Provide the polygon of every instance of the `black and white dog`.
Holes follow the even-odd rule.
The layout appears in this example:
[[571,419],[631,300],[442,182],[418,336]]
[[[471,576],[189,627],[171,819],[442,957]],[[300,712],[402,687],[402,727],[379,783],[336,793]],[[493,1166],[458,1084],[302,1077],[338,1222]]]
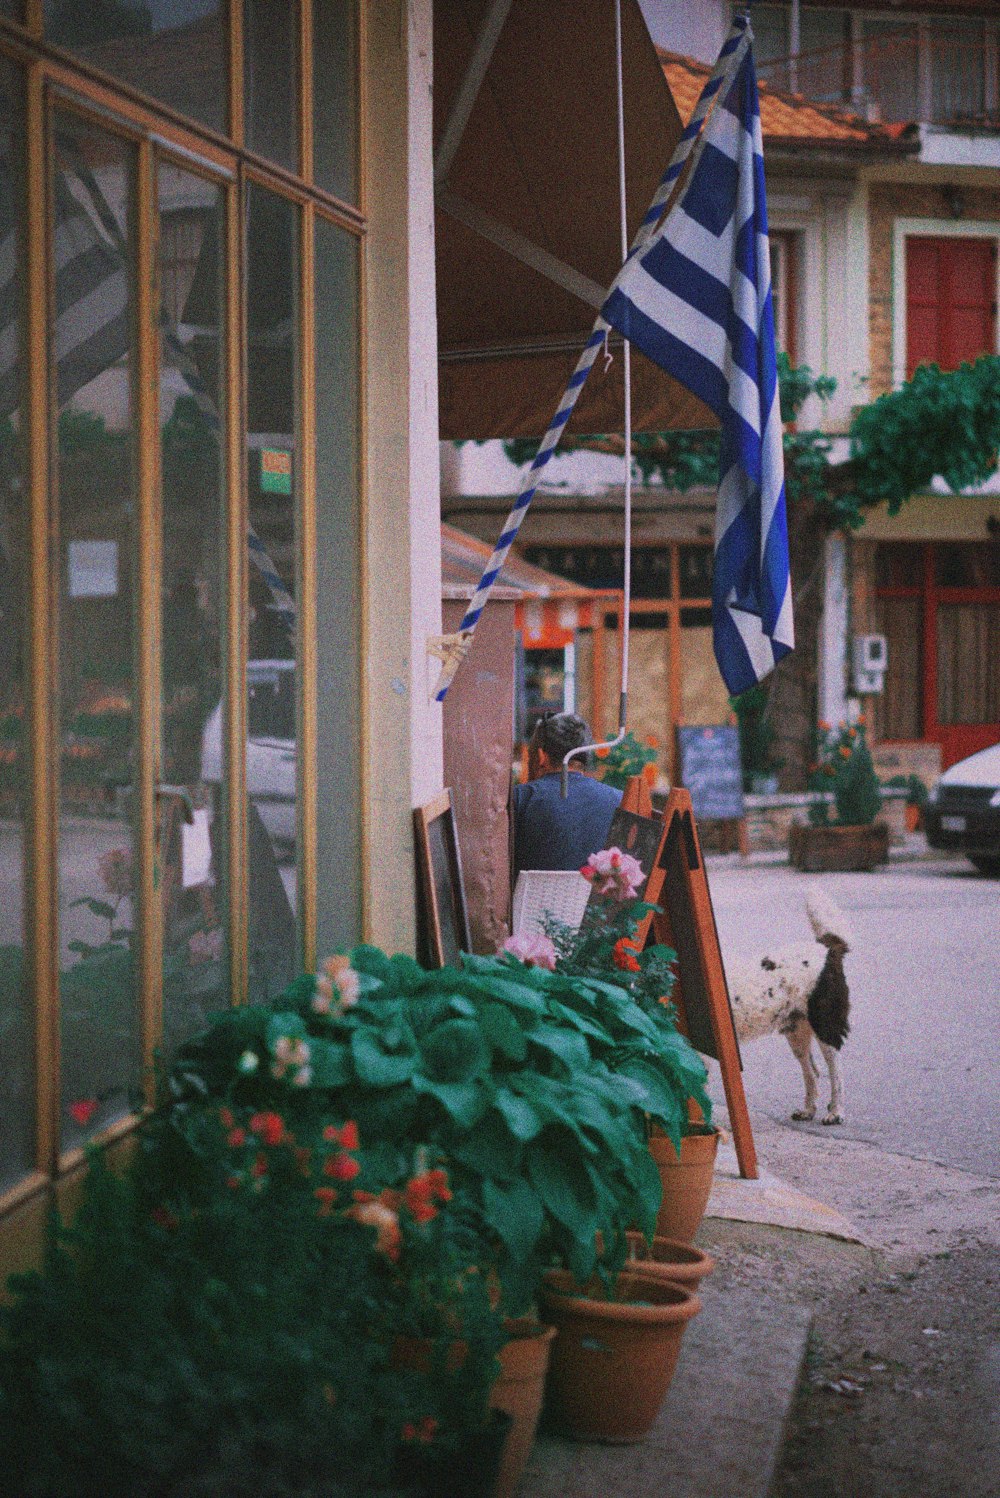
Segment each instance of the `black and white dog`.
[[805,1083],[805,1104],[791,1115],[795,1120],[812,1120],[816,1114],[818,1069],[811,1046],[816,1039],[829,1073],[831,1094],[823,1124],[834,1125],[844,1122],[843,1085],[838,1054],[848,1034],[849,994],[842,961],[854,942],[842,912],[825,892],[814,884],[807,890],[807,912],[816,940],[781,948],[757,958],[738,957],[726,967],[736,1032],[741,1043],[778,1033],[785,1035],[801,1067]]

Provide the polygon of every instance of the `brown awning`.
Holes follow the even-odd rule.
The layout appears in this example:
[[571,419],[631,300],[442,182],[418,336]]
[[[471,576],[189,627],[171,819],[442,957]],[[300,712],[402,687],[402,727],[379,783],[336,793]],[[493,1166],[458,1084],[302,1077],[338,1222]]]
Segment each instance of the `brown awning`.
[[[434,102],[437,298],[442,439],[542,436],[593,324],[601,296],[620,266],[614,16],[612,0],[434,0]],[[622,0],[627,186],[630,237],[645,214],[680,132],[679,116],[636,0]],[[703,404],[636,352],[632,364],[634,430],[655,431],[716,425]],[[583,391],[568,430],[584,434],[622,430],[622,364],[620,341],[612,340],[613,361],[607,373],[600,357]]]

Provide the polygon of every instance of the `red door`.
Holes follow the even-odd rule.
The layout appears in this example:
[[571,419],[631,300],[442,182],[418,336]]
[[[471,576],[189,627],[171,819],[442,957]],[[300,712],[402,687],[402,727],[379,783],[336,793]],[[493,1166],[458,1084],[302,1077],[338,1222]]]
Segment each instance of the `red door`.
[[983,354],[996,352],[996,243],[991,239],[952,237],[933,238],[911,237],[906,244],[907,316],[907,379],[920,363],[933,362],[948,371]]

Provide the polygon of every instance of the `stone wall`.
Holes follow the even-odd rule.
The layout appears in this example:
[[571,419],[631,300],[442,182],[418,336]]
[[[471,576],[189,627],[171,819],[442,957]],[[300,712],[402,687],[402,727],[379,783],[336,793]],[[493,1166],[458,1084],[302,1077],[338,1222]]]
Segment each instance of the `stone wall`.
[[[832,804],[833,794],[820,792],[782,793],[766,796],[746,795],[745,803],[749,852],[787,850],[789,830],[794,823],[808,824],[810,805],[823,801]],[[905,807],[905,790],[883,789],[883,808],[877,819],[888,824],[891,844],[901,845],[906,834]],[[706,851],[723,851],[723,823],[699,823],[699,836]]]

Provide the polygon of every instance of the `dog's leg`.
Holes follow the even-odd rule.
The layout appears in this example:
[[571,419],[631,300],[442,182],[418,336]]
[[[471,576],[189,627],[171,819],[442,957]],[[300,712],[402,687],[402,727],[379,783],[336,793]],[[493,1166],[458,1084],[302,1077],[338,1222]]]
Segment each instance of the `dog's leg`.
[[826,1125],[834,1125],[844,1123],[843,1100],[843,1085],[838,1050],[820,1040],[819,1044],[829,1073],[831,1092],[827,1112],[821,1122]]
[[813,1031],[807,1020],[801,1014],[795,1020],[792,1026],[784,1032],[791,1048],[802,1069],[805,1086],[805,1097],[803,1107],[793,1112],[791,1116],[795,1121],[810,1121],[815,1117],[817,1100],[817,1069],[811,1050]]

